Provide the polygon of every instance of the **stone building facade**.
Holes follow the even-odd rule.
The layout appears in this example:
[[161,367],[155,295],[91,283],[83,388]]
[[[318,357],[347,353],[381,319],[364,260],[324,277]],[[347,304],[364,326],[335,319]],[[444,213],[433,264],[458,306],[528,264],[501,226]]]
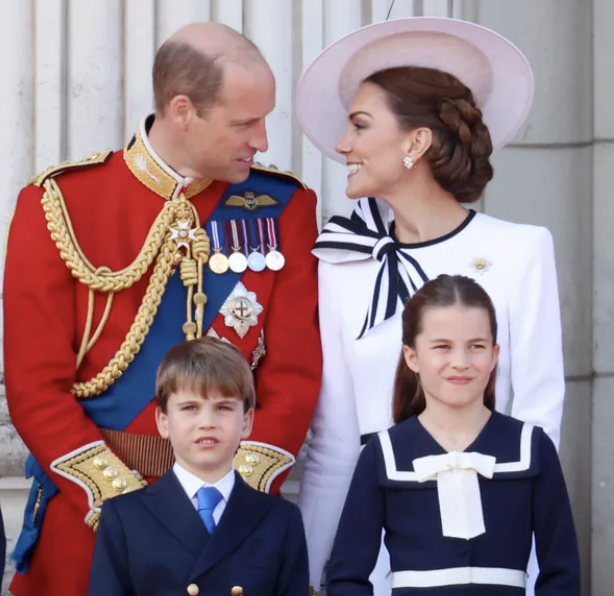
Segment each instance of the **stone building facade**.
[[[585,572],[583,596],[610,596],[614,582],[614,433],[611,429],[614,418],[614,199],[614,2],[609,0],[396,0],[391,16],[427,15],[454,16],[484,24],[512,39],[528,55],[536,75],[536,97],[529,119],[512,144],[495,157],[496,175],[478,209],[509,220],[546,225],[555,237],[564,326],[567,393],[561,452],[576,517]],[[121,147],[143,113],[151,108],[150,73],[155,49],[164,38],[187,21],[217,20],[241,30],[260,46],[278,78],[277,108],[269,119],[270,150],[259,160],[293,170],[318,192],[320,216],[325,220],[334,212],[347,212],[350,206],[344,194],[345,172],[339,165],[323,159],[298,131],[292,109],[293,87],[304,65],[324,46],[361,25],[385,19],[391,0],[8,0],[0,5],[0,55],[4,56],[0,104],[3,121],[0,146],[0,234],[5,232],[19,188],[37,171],[65,159],[78,159],[102,149]],[[10,423],[4,397],[0,395],[0,500],[11,542],[17,534],[28,483],[22,478],[25,450]],[[299,466],[288,489],[294,491],[300,478]]]

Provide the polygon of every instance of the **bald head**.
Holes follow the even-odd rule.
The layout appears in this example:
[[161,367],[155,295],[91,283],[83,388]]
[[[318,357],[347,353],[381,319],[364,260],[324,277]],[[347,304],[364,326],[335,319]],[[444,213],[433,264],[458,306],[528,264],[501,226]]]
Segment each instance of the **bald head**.
[[255,44],[234,29],[218,23],[193,23],[180,29],[168,39],[167,43],[187,44],[204,55],[214,58],[242,61],[254,60],[264,63],[264,59]]
[[164,114],[166,107],[172,98],[178,95],[186,95],[201,114],[206,111],[208,107],[220,101],[225,68],[231,63],[235,66],[252,69],[261,68],[270,74],[270,69],[257,47],[243,35],[224,25],[217,23],[194,23],[181,28],[166,41],[157,52],[153,69],[153,81],[156,110],[159,114]]

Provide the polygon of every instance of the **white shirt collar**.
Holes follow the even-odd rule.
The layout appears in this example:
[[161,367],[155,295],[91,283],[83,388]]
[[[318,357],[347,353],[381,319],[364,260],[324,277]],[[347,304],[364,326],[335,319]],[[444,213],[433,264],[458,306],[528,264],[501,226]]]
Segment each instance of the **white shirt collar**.
[[175,462],[173,466],[173,471],[185,491],[190,499],[195,498],[197,493],[200,488],[213,486],[219,490],[225,502],[228,501],[235,483],[235,472],[233,468],[228,473],[214,484],[208,483],[204,481],[182,467],[179,463]]

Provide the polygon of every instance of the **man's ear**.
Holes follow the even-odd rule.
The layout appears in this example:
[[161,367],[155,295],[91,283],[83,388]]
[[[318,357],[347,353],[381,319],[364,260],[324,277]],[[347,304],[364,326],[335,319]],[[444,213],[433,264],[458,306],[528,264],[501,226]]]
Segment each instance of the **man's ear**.
[[177,126],[181,129],[185,129],[193,118],[197,116],[197,111],[191,100],[185,95],[177,95],[170,100],[165,111],[165,118],[172,121]]

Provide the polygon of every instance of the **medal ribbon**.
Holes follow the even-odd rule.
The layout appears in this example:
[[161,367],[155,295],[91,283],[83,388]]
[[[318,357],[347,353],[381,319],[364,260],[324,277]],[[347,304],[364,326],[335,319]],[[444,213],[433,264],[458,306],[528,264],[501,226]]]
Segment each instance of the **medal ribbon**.
[[257,221],[259,234],[259,246],[261,253],[262,251],[263,256],[266,256],[265,247],[266,242],[265,241],[265,236],[264,223],[262,219],[258,219]]
[[278,247],[277,248],[276,226],[276,222],[274,218],[267,218],[267,229],[269,241],[268,245],[271,251],[276,251]]
[[236,220],[231,220],[230,223],[232,235],[233,243],[232,250],[236,252],[241,252],[241,244],[239,238],[237,224]]
[[219,232],[218,227],[218,222],[214,221],[211,221],[212,238],[213,242],[213,248],[214,252],[219,253],[222,249],[221,245]]
[[243,236],[244,246],[244,254],[249,257],[249,239],[247,225],[246,220],[241,220]]

